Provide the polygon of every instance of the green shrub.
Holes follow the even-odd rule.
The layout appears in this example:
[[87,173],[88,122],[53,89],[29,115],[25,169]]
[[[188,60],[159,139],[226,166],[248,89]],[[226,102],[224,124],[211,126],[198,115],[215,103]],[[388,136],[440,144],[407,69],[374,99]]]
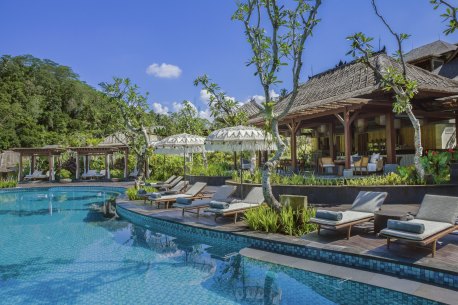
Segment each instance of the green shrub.
[[[130,201],[131,200],[140,200],[141,198],[137,196],[137,194],[138,190],[134,187],[131,187],[127,189],[126,194]],[[153,192],[157,192],[157,189],[153,187],[145,186],[139,187],[149,193]]]
[[110,170],[110,176],[113,178],[123,178],[124,176],[124,171],[119,169],[114,169]]
[[65,169],[61,169],[59,173],[60,180],[61,179],[70,179],[72,177],[72,173],[69,170]]
[[9,179],[7,180],[0,180],[0,188],[13,188],[17,186],[17,182],[16,179]]
[[[305,176],[297,174],[294,174],[290,176],[282,176],[276,173],[272,173],[271,178],[271,183],[274,185],[296,185],[319,186],[367,186],[390,185],[410,185],[417,184],[417,181],[415,172],[415,168],[407,167],[399,167],[399,174],[395,173],[391,173],[386,175],[371,175],[362,177],[348,178],[321,178],[313,175],[309,176]],[[247,171],[242,172],[244,181],[249,180],[255,183],[260,184],[262,180],[262,172],[258,170],[252,175]],[[240,181],[239,172],[235,171],[232,174],[232,180],[236,181]]]
[[301,236],[315,230],[317,225],[309,223],[309,219],[315,215],[316,211],[314,208],[310,208],[299,210],[293,210],[291,206],[284,206],[279,214],[268,206],[262,206],[257,208],[251,209],[245,212],[244,217],[245,221],[250,229],[257,231],[260,231],[272,233],[281,233],[289,235]]
[[444,152],[428,151],[428,153],[420,159],[422,165],[425,170],[425,175],[431,175],[434,183],[439,184],[449,181],[450,177],[450,166],[449,166],[451,159],[452,155],[448,152]]

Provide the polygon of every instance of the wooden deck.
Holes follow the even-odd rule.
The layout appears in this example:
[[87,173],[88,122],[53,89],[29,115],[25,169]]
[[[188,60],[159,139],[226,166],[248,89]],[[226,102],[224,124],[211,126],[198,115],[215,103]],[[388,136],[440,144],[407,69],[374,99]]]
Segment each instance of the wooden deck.
[[[392,243],[389,250],[386,246],[386,239],[376,236],[372,231],[372,223],[367,223],[355,227],[349,240],[345,240],[345,231],[334,231],[322,230],[319,236],[315,231],[300,238],[275,234],[270,234],[250,231],[242,219],[234,224],[232,218],[219,218],[216,222],[211,214],[202,213],[200,217],[187,213],[183,217],[180,209],[158,209],[152,206],[143,204],[143,202],[135,202],[121,203],[122,206],[136,212],[153,217],[167,219],[193,226],[206,227],[228,232],[234,232],[274,240],[287,240],[294,243],[335,250],[343,252],[365,255],[396,260],[396,261],[416,264],[424,266],[458,272],[458,231],[441,239],[438,243],[436,256],[432,259],[430,247],[421,247],[409,245],[396,241]],[[418,205],[394,205],[385,205],[384,209],[416,213],[419,207]],[[325,207],[334,210],[347,210],[350,205],[335,205]]]

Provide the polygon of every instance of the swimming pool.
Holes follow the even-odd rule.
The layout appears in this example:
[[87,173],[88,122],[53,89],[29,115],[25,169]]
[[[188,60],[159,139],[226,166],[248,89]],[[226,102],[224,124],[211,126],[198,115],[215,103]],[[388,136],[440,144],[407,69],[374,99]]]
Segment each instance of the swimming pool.
[[123,190],[112,188],[87,188],[70,187],[59,188],[0,191],[0,304],[7,304],[436,304],[427,300],[389,290],[276,265],[268,264],[242,257],[236,253],[247,245],[230,242],[223,242],[200,236],[190,236],[179,231],[167,234],[154,224],[149,226],[134,224],[125,220],[106,219],[99,210],[104,201]]

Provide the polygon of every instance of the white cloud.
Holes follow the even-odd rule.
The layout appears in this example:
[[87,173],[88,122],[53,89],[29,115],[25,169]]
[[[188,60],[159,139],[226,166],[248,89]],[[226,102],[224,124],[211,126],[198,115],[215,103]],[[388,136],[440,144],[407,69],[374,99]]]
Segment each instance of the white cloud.
[[[198,114],[199,117],[204,118],[210,121],[211,123],[213,120],[213,118],[211,116],[210,110],[208,107],[204,110],[200,110],[191,102],[188,103],[195,109]],[[179,111],[183,108],[183,103],[173,102],[172,107],[174,112],[178,112]]]
[[167,114],[169,112],[169,108],[168,107],[163,105],[159,103],[154,102],[152,106],[153,106],[153,111],[158,114]]
[[[244,102],[245,103],[246,103],[253,99],[259,104],[265,102],[265,96],[261,95],[253,95]],[[270,91],[270,95],[272,99],[275,99],[279,97],[279,94],[277,93],[272,89]]]
[[[211,95],[207,90],[203,89],[201,89],[200,94],[200,100],[203,102],[208,103],[210,101],[210,97]],[[227,96],[228,99],[235,101],[235,98],[233,97]]]
[[181,75],[182,71],[179,67],[174,65],[164,63],[160,64],[154,63],[147,67],[146,72],[148,75],[152,75],[159,78],[177,78]]

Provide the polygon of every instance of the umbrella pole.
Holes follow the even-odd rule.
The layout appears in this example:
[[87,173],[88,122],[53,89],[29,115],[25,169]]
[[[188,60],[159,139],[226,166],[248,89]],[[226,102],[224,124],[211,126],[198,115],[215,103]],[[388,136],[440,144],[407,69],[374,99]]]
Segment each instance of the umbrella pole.
[[243,163],[243,155],[241,151],[240,153],[240,199],[243,199],[243,174],[242,170],[243,171],[242,167]]
[[183,162],[184,166],[183,169],[184,177],[183,175],[185,181],[186,179],[186,152],[184,148],[183,158]]

